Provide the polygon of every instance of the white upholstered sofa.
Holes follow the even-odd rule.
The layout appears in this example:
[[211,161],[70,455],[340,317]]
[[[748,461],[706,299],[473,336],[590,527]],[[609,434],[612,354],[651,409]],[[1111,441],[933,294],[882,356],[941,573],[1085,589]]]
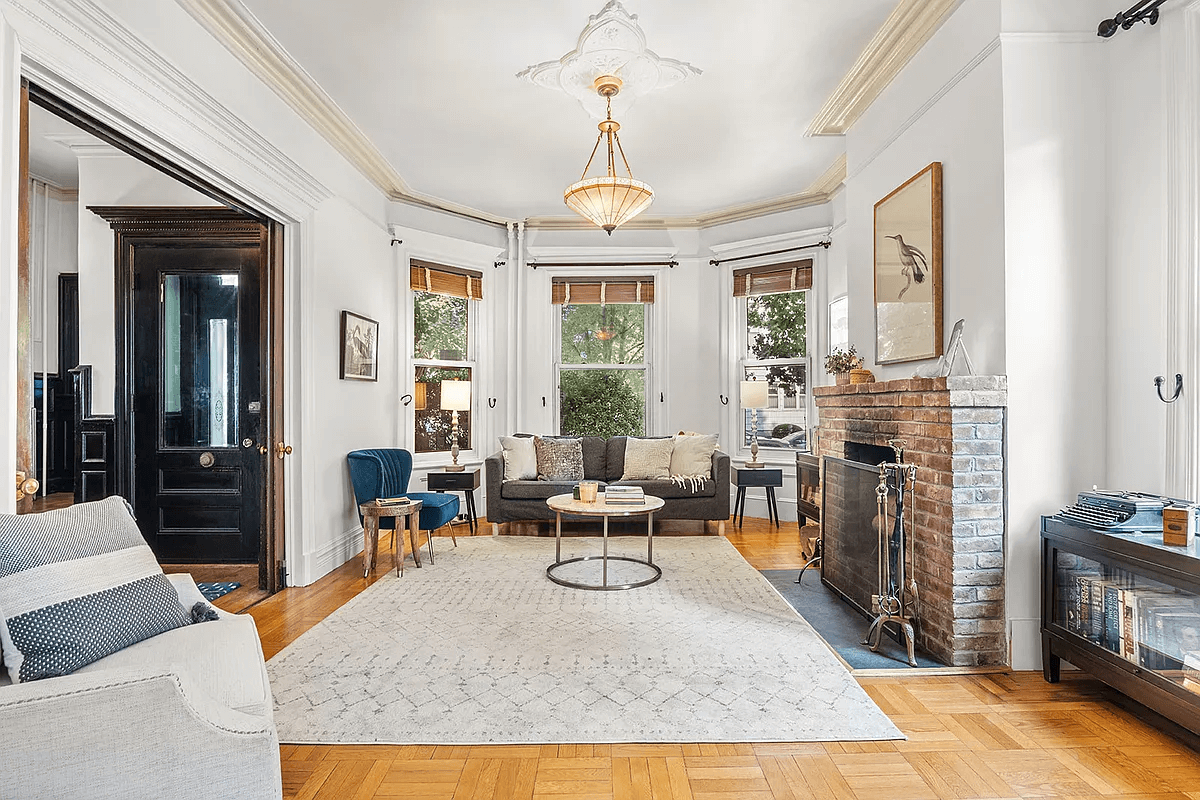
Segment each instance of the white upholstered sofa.
[[[251,616],[221,613],[217,620],[176,628],[130,646],[67,675],[11,685],[5,675],[0,690],[0,797],[6,800],[140,798],[205,798],[274,799],[282,797],[278,739],[273,718],[273,701],[257,631]],[[186,609],[204,599],[189,575],[169,575]]]

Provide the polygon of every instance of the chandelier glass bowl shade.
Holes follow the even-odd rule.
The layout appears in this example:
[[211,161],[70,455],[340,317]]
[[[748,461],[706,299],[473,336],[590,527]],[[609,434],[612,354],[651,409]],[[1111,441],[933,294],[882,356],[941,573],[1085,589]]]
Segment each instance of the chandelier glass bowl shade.
[[[603,76],[595,80],[596,91],[607,100],[607,118],[598,125],[600,133],[580,180],[567,187],[564,193],[564,200],[567,206],[611,235],[614,230],[646,209],[653,200],[653,190],[648,184],[633,178],[617,133],[621,126],[611,118],[611,98],[620,91],[621,80],[613,76]],[[588,173],[600,145],[605,139],[607,143],[607,173],[603,176],[589,178]],[[617,176],[615,169],[615,153],[619,153],[628,177]]]

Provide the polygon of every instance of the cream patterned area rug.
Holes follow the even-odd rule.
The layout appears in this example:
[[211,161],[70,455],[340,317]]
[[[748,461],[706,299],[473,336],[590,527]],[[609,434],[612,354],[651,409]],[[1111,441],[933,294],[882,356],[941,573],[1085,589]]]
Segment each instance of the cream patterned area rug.
[[[554,540],[528,537],[463,537],[456,549],[443,544],[435,563],[382,578],[269,661],[280,740],[285,743],[412,744],[827,741],[904,739],[814,632],[724,537],[656,538],[653,558],[664,572],[658,583],[626,591],[594,592],[563,587],[548,580],[544,568],[554,560]],[[599,553],[599,538],[564,538],[563,557]],[[645,537],[610,538],[610,552],[645,557]],[[647,576],[646,568],[620,561],[611,565],[610,581]],[[576,565],[576,579],[598,562]]]

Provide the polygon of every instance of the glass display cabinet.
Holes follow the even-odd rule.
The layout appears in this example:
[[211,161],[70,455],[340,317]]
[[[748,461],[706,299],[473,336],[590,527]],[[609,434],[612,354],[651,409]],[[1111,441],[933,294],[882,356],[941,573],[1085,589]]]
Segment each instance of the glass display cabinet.
[[1058,682],[1063,659],[1200,736],[1200,552],[1196,542],[1186,547],[1163,546],[1161,531],[1124,533],[1103,531],[1054,517],[1042,517],[1042,645],[1044,678],[1049,682]]

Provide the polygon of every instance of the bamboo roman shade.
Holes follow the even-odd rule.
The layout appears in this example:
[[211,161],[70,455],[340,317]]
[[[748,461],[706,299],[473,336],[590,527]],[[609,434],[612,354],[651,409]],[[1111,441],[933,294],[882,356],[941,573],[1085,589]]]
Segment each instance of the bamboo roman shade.
[[410,288],[415,291],[429,292],[475,300],[482,300],[482,272],[413,259],[410,262]]
[[739,297],[786,292],[810,289],[812,285],[812,258],[777,264],[751,267],[734,270],[734,296]]
[[552,280],[552,304],[613,304],[654,303],[654,277],[613,277],[609,278],[587,277],[559,277]]

